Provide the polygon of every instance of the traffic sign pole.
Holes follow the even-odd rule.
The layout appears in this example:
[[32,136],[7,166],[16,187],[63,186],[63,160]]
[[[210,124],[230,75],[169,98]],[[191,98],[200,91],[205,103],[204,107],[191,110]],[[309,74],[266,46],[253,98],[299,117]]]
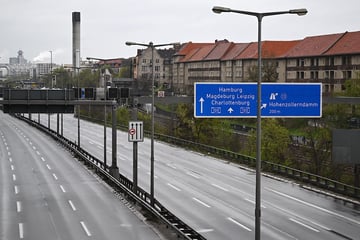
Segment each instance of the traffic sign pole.
[[[139,140],[140,142],[144,140],[143,137],[143,122],[141,121],[131,121],[130,123],[129,121],[128,140],[129,142],[133,142],[133,192],[136,193],[138,186],[138,180],[137,182],[138,176],[138,168],[138,144]],[[136,114],[134,114],[133,119],[137,118]]]

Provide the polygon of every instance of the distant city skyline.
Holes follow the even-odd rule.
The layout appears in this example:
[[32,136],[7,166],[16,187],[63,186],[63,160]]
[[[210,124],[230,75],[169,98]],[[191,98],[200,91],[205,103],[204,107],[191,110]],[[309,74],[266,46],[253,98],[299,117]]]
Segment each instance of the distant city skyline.
[[[300,17],[292,15],[274,16],[263,19],[262,40],[296,40],[311,36],[339,33],[347,31],[360,31],[358,24],[360,17],[358,11],[360,4],[359,0],[335,1],[319,0],[315,1],[305,0],[292,1],[282,0],[276,0],[272,1],[262,0],[241,3],[228,0],[206,0],[188,1],[157,0],[153,1],[140,0],[135,2],[128,0],[121,1],[105,0],[100,4],[82,0],[74,1],[64,0],[60,5],[56,6],[53,1],[44,0],[30,1],[17,1],[3,0],[0,22],[1,35],[0,46],[0,63],[8,63],[9,58],[17,55],[17,51],[22,50],[26,59],[31,62],[50,62],[50,51],[52,51],[53,62],[59,64],[71,64],[72,32],[71,13],[77,11],[81,13],[81,57],[84,61],[87,57],[108,58],[131,57],[136,55],[136,48],[125,46],[126,41],[163,43],[178,42],[212,42],[224,39],[234,42],[257,42],[257,23],[254,17],[231,13],[215,14],[211,11],[213,6],[222,6],[237,9],[261,12],[285,10],[300,8],[307,8],[309,12],[306,16]],[[22,14],[18,14],[19,9],[25,9]]]

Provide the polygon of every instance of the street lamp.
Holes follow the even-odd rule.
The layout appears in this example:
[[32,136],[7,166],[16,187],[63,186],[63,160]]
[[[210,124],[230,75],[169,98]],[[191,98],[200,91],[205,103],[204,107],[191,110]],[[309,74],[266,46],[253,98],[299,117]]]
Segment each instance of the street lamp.
[[[78,92],[77,97],[78,99],[76,100],[79,100],[79,83],[80,65],[80,49],[76,49],[76,53],[75,58],[76,56],[75,63],[75,74],[77,78],[77,84]],[[78,119],[77,117],[78,123],[78,146],[80,149],[80,139],[81,141],[80,134],[80,106],[79,104],[77,105],[78,115],[77,113]]]
[[50,51],[51,63],[50,67],[51,81],[52,82],[51,86],[53,89],[53,83],[52,68],[52,52],[54,52],[50,50],[49,53]]
[[266,16],[280,15],[285,14],[296,14],[302,16],[307,14],[307,9],[296,9],[285,11],[267,12],[263,13],[253,12],[248,11],[236,10],[224,7],[215,6],[211,9],[215,13],[230,12],[242,14],[249,15],[257,17],[258,23],[258,71],[257,94],[257,126],[256,159],[256,192],[255,215],[255,239],[260,240],[260,228],[261,206],[261,200],[260,196],[261,190],[261,83],[262,79],[261,50],[261,26],[262,18]]
[[[107,164],[107,150],[106,143],[107,145],[107,140],[106,127],[107,129],[106,123],[107,113],[106,106],[107,86],[106,81],[106,77],[101,74],[101,70],[99,70],[100,74],[100,78],[103,78],[104,88],[104,124],[104,167],[106,170]],[[90,57],[85,58],[88,60],[93,60],[104,61],[105,63],[105,59]]]
[[181,44],[179,43],[155,44],[152,43],[154,42],[149,42],[149,44],[138,43],[136,42],[131,42],[127,41],[125,44],[128,46],[134,46],[132,45],[142,46],[146,47],[151,48],[152,66],[152,71],[151,69],[152,77],[152,94],[151,115],[151,144],[150,165],[150,199],[152,207],[154,204],[154,104],[155,86],[154,65],[155,67],[154,60],[154,50],[156,47],[171,46],[169,45],[175,46]]

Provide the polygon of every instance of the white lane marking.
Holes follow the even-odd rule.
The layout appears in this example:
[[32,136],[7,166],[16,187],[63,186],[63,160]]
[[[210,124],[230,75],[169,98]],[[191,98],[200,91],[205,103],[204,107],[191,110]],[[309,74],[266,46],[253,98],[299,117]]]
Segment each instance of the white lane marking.
[[6,148],[7,152],[9,149],[9,147],[7,145]]
[[8,152],[8,156],[11,156],[11,152]]
[[14,169],[14,165],[11,165],[11,170],[14,171],[15,167]]
[[211,208],[211,206],[194,197],[192,199],[204,206],[208,208]]
[[23,223],[19,223],[19,235],[20,239],[23,239],[24,237],[24,232]]
[[[158,176],[156,175],[153,176],[155,177],[153,178],[158,179]],[[150,172],[147,172],[148,175],[150,175]]]
[[21,213],[22,207],[21,206],[21,202],[19,201],[17,201],[16,203],[17,209],[18,214],[20,211]]
[[51,168],[47,163],[46,166],[50,171],[51,169]]
[[12,162],[13,161],[11,157],[9,158],[9,162]]
[[323,208],[310,203],[304,201],[291,196],[280,192],[266,187],[266,189],[273,192],[277,194],[285,197],[295,201],[314,208],[332,215],[345,219],[356,224],[360,225],[360,221],[357,221],[348,217],[342,215]]
[[[255,205],[255,201],[252,200],[247,198],[244,198],[244,200],[249,202]],[[261,204],[261,208],[267,209],[266,208],[265,206]]]
[[58,178],[54,172],[53,174],[52,174],[55,180],[58,180]]
[[66,193],[66,190],[65,189],[61,184],[60,187],[63,193]]
[[45,161],[45,160],[42,156],[41,159],[44,163]]
[[223,187],[216,184],[210,184],[213,186],[226,192],[230,191],[229,190]]
[[87,235],[87,236],[91,236],[91,233],[90,232],[83,221],[80,222],[80,223],[83,229]]
[[178,168],[172,164],[168,163],[166,165],[171,168],[176,169]]
[[12,175],[13,181],[16,181],[16,175],[14,174]]
[[39,151],[36,151],[37,155],[41,155]]
[[76,207],[75,206],[71,200],[68,201],[73,211],[76,211]]
[[320,232],[320,231],[308,225],[296,220],[292,218],[289,218],[289,220],[302,226],[315,232]]
[[103,147],[99,145],[97,145],[97,148],[102,149],[103,149]]
[[36,148],[37,147],[33,146],[33,149],[36,150]]
[[215,230],[213,229],[200,229],[196,231],[199,233],[203,233],[212,232]]
[[15,194],[18,194],[19,192],[18,186],[16,185],[15,184],[14,189]]
[[251,229],[242,224],[230,217],[227,218],[227,219],[232,222],[246,230],[250,232],[253,231]]
[[200,177],[190,172],[186,172],[186,174],[193,177],[197,179],[200,179]]
[[[29,144],[32,145],[32,142],[30,140]],[[26,140],[29,141],[29,139]]]
[[176,190],[176,191],[180,191],[182,190],[177,187],[169,183],[167,183],[168,186]]

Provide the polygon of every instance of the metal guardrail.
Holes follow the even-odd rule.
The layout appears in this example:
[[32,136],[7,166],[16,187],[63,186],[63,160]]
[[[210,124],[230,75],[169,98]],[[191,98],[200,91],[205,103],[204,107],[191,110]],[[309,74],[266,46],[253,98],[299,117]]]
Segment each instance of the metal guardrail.
[[[262,169],[266,171],[290,178],[295,180],[328,190],[330,191],[360,200],[360,188],[346,184],[324,177],[303,171],[293,168],[263,160],[262,163]],[[154,137],[160,140],[167,142],[172,143],[176,145],[187,147],[211,154],[228,159],[236,163],[243,164],[254,167],[256,163],[256,159],[252,157],[227,150],[219,148],[178,138],[171,136],[164,135],[160,134],[155,134]]]
[[[324,177],[303,171],[293,168],[263,160],[262,161],[262,170],[273,173],[304,183],[324,189],[349,197],[360,200],[360,188],[346,184]],[[167,135],[155,133],[154,137],[159,140],[177,145],[197,150],[201,152],[209,153],[221,157],[228,159],[234,163],[243,164],[252,167],[256,167],[256,159],[253,157],[216,147],[194,142]],[[118,128],[127,131],[127,127],[118,125]],[[150,136],[150,131],[144,131],[144,135]],[[94,120],[94,119],[83,116],[81,118],[87,118],[90,120]]]
[[198,240],[207,240],[201,235],[177,217],[162,205],[158,200],[154,199],[154,206],[151,206],[150,195],[149,193],[139,187],[138,186],[136,192],[132,192],[133,186],[132,182],[120,173],[119,179],[115,178],[110,174],[108,166],[104,166],[103,162],[92,155],[83,149],[78,147],[77,144],[56,133],[56,132],[36,122],[23,117],[17,116],[19,119],[23,120],[31,125],[48,134],[53,138],[61,143],[65,147],[73,153],[74,153],[77,158],[90,168],[92,169],[115,189],[125,194],[129,198],[141,206],[143,210],[145,210],[157,219],[160,219],[166,226],[166,228],[171,229],[173,233],[175,233],[177,239]]

